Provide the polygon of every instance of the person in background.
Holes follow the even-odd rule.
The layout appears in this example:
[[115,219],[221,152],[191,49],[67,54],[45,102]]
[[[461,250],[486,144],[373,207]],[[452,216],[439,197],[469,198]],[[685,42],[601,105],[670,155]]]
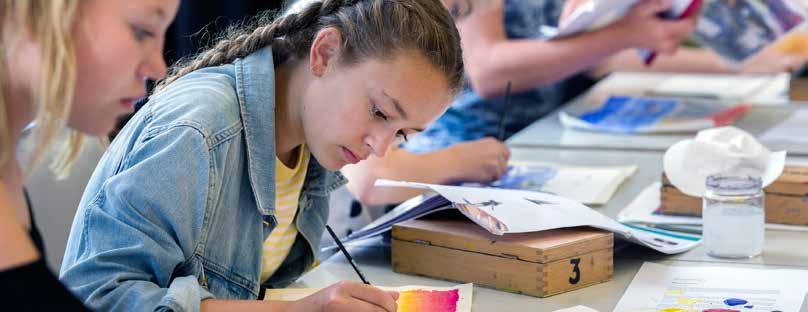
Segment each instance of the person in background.
[[[543,39],[542,25],[557,26],[566,2],[555,0],[444,0],[446,7],[452,12],[461,35],[466,67],[466,84],[449,109],[438,121],[400,147],[394,147],[385,158],[372,157],[361,164],[346,167],[343,172],[349,179],[348,189],[365,205],[377,205],[401,202],[422,192],[408,189],[375,187],[372,183],[381,178],[443,184],[466,182],[488,183],[497,179],[506,171],[510,151],[501,141],[557,108],[570,97],[569,91],[601,63],[627,49],[643,48],[666,55],[676,52],[680,44],[695,28],[696,19],[668,20],[660,18],[657,14],[671,8],[669,0],[642,0],[621,19],[605,27],[566,38],[548,41]],[[504,107],[503,95],[509,82],[513,86],[509,107]],[[501,119],[504,114],[504,137],[499,137]]]
[[[621,19],[603,28],[560,40],[543,41],[542,26],[555,26],[585,0],[443,0],[453,13],[462,37],[467,67],[466,86],[445,114],[425,131],[400,147],[394,147],[383,160],[373,157],[359,165],[348,166],[342,171],[349,179],[348,189],[361,203],[372,206],[399,203],[422,192],[412,189],[374,187],[373,183],[379,178],[442,184],[465,182],[487,183],[497,180],[507,169],[509,151],[502,140],[556,109],[606,75],[617,70],[632,71],[723,73],[772,73],[797,71],[806,62],[808,55],[784,53],[774,48],[767,49],[739,65],[731,65],[711,50],[679,46],[695,29],[698,14],[683,20],[667,20],[659,18],[657,14],[670,8],[671,0],[642,0]],[[660,52],[658,56],[649,67],[637,52],[637,48]],[[512,83],[513,93],[508,107],[504,107],[504,94],[508,82]],[[504,122],[504,137],[499,138],[500,122]]]
[[[0,142],[0,282],[0,296],[6,308],[29,311],[49,310],[78,311],[87,309],[57,279],[47,268],[44,258],[45,249],[24,188],[27,173],[32,171],[50,145],[65,128],[70,128],[68,145],[63,156],[54,163],[54,170],[66,174],[81,145],[82,135],[102,136],[112,129],[117,117],[131,111],[133,102],[145,94],[145,79],[160,79],[164,75],[166,67],[161,57],[164,34],[176,11],[179,1],[171,0],[114,1],[66,0],[3,0],[0,4],[0,39]],[[26,128],[32,123],[35,142],[33,156],[21,160],[16,149]],[[22,163],[29,165],[24,171]]]

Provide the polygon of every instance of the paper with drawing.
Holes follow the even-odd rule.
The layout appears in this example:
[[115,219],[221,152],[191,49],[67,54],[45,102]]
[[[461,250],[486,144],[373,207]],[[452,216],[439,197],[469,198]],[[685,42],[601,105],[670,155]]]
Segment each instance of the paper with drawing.
[[[407,286],[397,287],[380,287],[378,288],[399,292],[399,298],[397,302],[399,312],[409,312],[413,311],[424,312],[471,312],[473,289],[473,284],[462,284],[452,287]],[[321,289],[318,288],[292,288],[288,289],[267,289],[263,300],[286,301],[291,301],[298,300],[315,293]]]
[[[632,223],[655,226],[663,228],[690,228],[701,232],[702,218],[693,216],[665,215],[658,211],[661,204],[661,182],[654,182],[648,186],[627,206],[618,214],[617,221],[624,223]],[[766,223],[766,229],[774,230],[793,231],[808,231],[808,226],[770,223]]]
[[663,311],[705,311],[709,312],[730,311],[760,312],[765,311],[799,311],[806,289],[805,281],[808,276],[808,271],[779,269],[775,270],[722,267],[691,267],[668,266],[646,262],[637,273],[615,309],[615,312]]
[[[547,192],[578,201],[585,204],[601,205],[607,203],[619,187],[625,180],[636,172],[637,166],[576,166],[535,162],[511,162],[505,174],[498,180],[488,185],[492,187]],[[482,186],[469,184],[463,186]]]
[[699,237],[672,236],[623,225],[575,201],[551,194],[520,190],[451,186],[384,180],[376,180],[376,186],[401,187],[427,189],[435,191],[448,200],[467,217],[493,234],[531,232],[578,226],[590,226],[614,232],[616,238],[620,238],[670,254],[684,252],[697,246],[700,242]]

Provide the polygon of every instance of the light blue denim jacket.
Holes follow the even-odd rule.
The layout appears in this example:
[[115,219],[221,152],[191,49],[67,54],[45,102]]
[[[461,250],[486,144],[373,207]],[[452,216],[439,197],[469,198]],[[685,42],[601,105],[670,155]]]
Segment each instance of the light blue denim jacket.
[[[272,50],[267,47],[231,64],[199,70],[185,76],[151,99],[128,123],[103,156],[86,188],[73,224],[59,278],[89,307],[101,311],[198,311],[201,300],[214,297],[220,299],[256,299],[260,291],[262,244],[275,225],[275,82]],[[328,214],[328,193],[347,182],[339,173],[327,171],[312,158],[299,202],[299,212],[295,220],[299,234],[285,262],[264,285],[268,287],[282,287],[292,282],[312,266]]]

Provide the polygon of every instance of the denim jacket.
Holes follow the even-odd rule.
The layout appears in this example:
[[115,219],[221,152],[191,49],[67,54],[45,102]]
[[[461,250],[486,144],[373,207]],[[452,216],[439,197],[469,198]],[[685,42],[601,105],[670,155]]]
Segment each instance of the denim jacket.
[[[198,311],[202,299],[256,299],[260,292],[262,243],[275,226],[275,83],[272,50],[267,47],[231,64],[199,70],[183,77],[155,96],[128,123],[103,156],[85,190],[73,223],[59,278],[91,308],[102,311]],[[312,266],[328,214],[328,194],[347,181],[338,173],[327,171],[312,157],[299,201],[299,210],[295,221],[299,234],[285,261],[264,286],[272,288],[287,286]]]

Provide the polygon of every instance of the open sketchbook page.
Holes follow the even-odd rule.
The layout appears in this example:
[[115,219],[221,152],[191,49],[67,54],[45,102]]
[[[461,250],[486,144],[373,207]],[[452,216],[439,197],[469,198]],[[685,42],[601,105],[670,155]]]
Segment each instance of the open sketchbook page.
[[[730,63],[738,64],[776,42],[786,34],[796,30],[806,22],[805,10],[792,0],[702,0],[697,27],[693,35],[701,45],[713,50]],[[600,28],[621,18],[638,0],[589,0],[580,5],[563,21],[551,38],[560,38]],[[696,0],[673,0],[671,11],[664,15],[669,18],[677,18],[688,15],[688,9]],[[640,50],[641,56],[646,60],[651,53],[646,50]]]
[[767,130],[760,137],[761,140],[768,143],[777,142],[787,146],[790,145],[803,145],[808,144],[808,136],[804,135],[808,132],[808,110],[804,110],[796,110],[785,120],[773,127]]
[[607,217],[576,201],[555,195],[546,193],[518,190],[453,186],[383,180],[378,180],[375,186],[419,188],[433,190],[448,200],[467,217],[493,234],[532,232],[578,226],[589,226],[614,232],[616,238],[621,238],[669,254],[681,253],[697,246],[700,242],[699,237],[666,233],[659,231],[626,226]]
[[779,74],[739,75],[701,74],[671,74],[648,91],[646,95],[661,97],[683,97],[747,101],[765,104],[784,104],[788,103],[790,74],[786,73]]
[[[544,31],[549,35],[549,39],[569,37],[584,32],[598,29],[616,21],[626,14],[633,5],[639,1],[635,0],[590,0],[577,7],[569,16],[564,19],[555,31]],[[696,6],[700,0],[672,0],[671,9],[660,15],[669,19],[677,19],[684,18],[693,13]],[[643,49],[639,49],[640,56],[647,62],[653,59],[653,52]]]
[[807,288],[805,281],[808,276],[808,271],[779,269],[775,270],[720,267],[669,266],[646,262],[637,273],[615,309],[615,312],[663,311],[746,311],[750,312],[789,311],[799,311]]
[[578,305],[573,307],[572,307],[554,311],[555,312],[599,312],[596,310],[582,305]]
[[[573,166],[550,163],[532,162],[511,162],[505,174],[498,180],[488,185],[492,187],[547,192],[578,201],[585,204],[603,205],[607,203],[621,184],[638,170],[636,166]],[[483,186],[471,184],[467,186]]]
[[[431,312],[470,312],[472,306],[473,284],[462,284],[452,287],[407,286],[397,287],[379,287],[383,289],[399,292],[398,307],[398,311],[403,312],[412,312],[416,311]],[[288,289],[267,289],[264,300],[288,301],[298,300],[315,293],[321,289],[317,288],[301,288],[295,289],[292,288]]]
[[[664,215],[658,212],[661,204],[660,200],[661,196],[660,192],[661,186],[661,182],[655,182],[646,187],[635,199],[618,214],[617,220],[622,223],[631,223],[644,224],[663,227],[664,228],[672,228],[687,226],[695,226],[695,229],[699,231],[702,224],[702,217]],[[774,230],[795,231],[808,231],[808,226],[767,223],[766,229]]]
[[[449,201],[442,197],[433,195],[429,196],[421,195],[413,198],[397,206],[391,211],[387,213],[365,226],[361,229],[352,233],[341,240],[343,244],[348,245],[386,232],[391,230],[393,224],[417,218],[431,213],[454,208]],[[322,250],[331,250],[337,248],[336,243],[329,246],[322,247]]]

